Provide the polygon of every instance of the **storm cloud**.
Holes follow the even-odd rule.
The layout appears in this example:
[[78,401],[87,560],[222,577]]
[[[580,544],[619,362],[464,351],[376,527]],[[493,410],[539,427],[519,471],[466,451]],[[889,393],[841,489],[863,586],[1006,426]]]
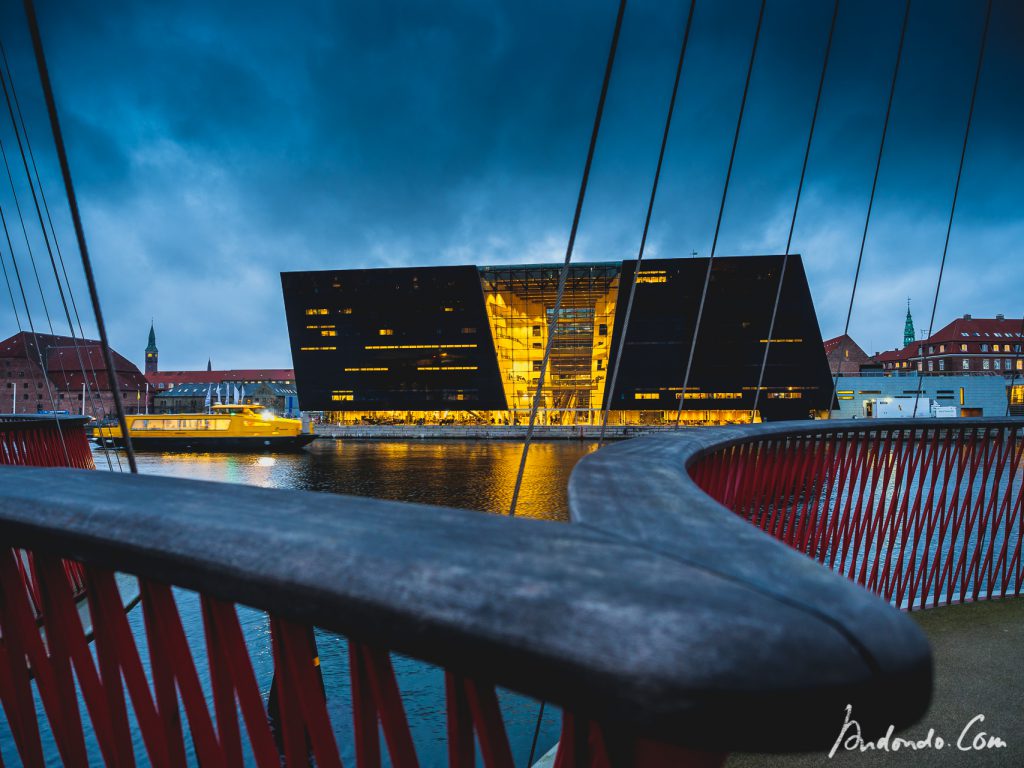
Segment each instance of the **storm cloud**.
[[[441,264],[559,261],[564,252],[615,14],[615,2],[299,2],[36,2],[112,344],[140,364],[151,317],[155,319],[163,368],[245,367],[290,365],[278,274],[282,270]],[[986,9],[979,0],[914,4],[850,333],[870,352],[899,344],[908,295],[919,327],[928,323]],[[803,255],[824,336],[842,333],[902,18],[903,3],[843,1],[792,250]],[[996,1],[937,318],[940,324],[960,314],[1021,316],[1024,154],[1019,83],[1024,81],[1024,5]],[[829,2],[769,0],[718,249],[719,255],[783,252],[832,8]],[[758,10],[757,0],[702,1],[697,7],[648,248],[651,257],[709,253]],[[575,255],[578,262],[633,258],[638,245],[688,3],[634,0],[627,12]],[[2,33],[83,319],[92,324],[21,5],[7,2],[1,12]],[[66,328],[25,183],[11,127],[3,114],[0,128],[56,331]],[[11,190],[3,185],[0,200],[11,227],[18,227]],[[8,300],[0,301],[4,334],[17,330]],[[45,324],[38,291],[28,293],[37,328]],[[12,237],[19,263],[29,263],[20,229]]]

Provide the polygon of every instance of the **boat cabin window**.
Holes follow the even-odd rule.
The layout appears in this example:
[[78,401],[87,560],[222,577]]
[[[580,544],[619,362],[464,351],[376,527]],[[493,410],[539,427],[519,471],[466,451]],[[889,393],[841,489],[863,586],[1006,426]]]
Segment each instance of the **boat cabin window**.
[[159,418],[134,420],[131,426],[131,431],[201,431],[208,430],[221,431],[230,429],[230,419],[208,418],[185,418],[179,419]]

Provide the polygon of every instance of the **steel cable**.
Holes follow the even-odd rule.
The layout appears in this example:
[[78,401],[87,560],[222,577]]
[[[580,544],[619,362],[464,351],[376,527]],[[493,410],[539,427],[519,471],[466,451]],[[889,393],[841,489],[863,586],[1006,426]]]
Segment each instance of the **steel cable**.
[[680,425],[682,411],[685,400],[704,309],[726,202],[746,105],[752,73],[754,66],[767,0],[762,0],[760,8],[752,46],[734,135],[710,253],[694,328],[675,421],[676,428]]
[[614,393],[635,297],[637,278],[643,259],[653,210],[674,112],[681,75],[691,29],[696,0],[691,0],[678,60],[661,143],[636,261],[631,282],[623,324],[620,334],[613,369],[605,390],[605,405],[603,409],[598,444],[599,449],[603,444],[611,405],[611,399]]
[[[54,421],[67,466],[71,466],[70,456],[65,441],[47,373],[47,368],[43,359],[42,350],[32,317],[30,308],[10,236],[5,216],[0,205],[0,219],[11,255],[11,259],[30,330],[34,343],[43,379],[46,383],[48,397],[54,417]],[[25,346],[26,361],[31,363],[28,340],[23,337],[23,342]],[[0,142],[0,153],[2,153],[2,142]],[[22,330],[19,320],[19,331]]]
[[[620,0],[592,131],[564,261],[560,271],[555,301],[549,324],[549,329],[526,434],[511,501],[509,515],[514,517],[523,478],[550,356],[559,321],[559,316],[588,182],[614,62],[627,0]],[[26,4],[31,4],[32,0],[25,0]]]
[[[103,412],[102,403],[93,391],[82,355],[79,339],[76,335],[64,290],[45,223],[33,179],[26,156],[26,146],[32,158],[32,166],[35,171],[35,180],[39,188],[39,196],[42,197],[54,242],[60,255],[56,239],[56,234],[46,201],[27,130],[18,103],[18,115],[21,125],[21,133],[18,127],[11,98],[17,103],[17,95],[4,44],[0,38],[0,55],[2,59],[4,71],[0,71],[0,84],[3,90],[13,131],[16,139],[35,208],[64,312],[75,352],[83,379],[84,392],[83,397],[83,413],[87,395],[96,411]],[[67,291],[75,310],[76,317],[78,317],[77,307],[62,256],[60,256],[61,268],[67,285]],[[113,469],[107,446],[101,442],[101,446],[109,468]],[[58,358],[66,388],[69,380],[59,353]],[[98,384],[95,369],[90,363],[93,381]],[[84,340],[84,333],[79,317],[79,331]],[[24,133],[24,145],[20,134]],[[118,458],[118,467],[120,470],[120,462]],[[51,334],[53,329],[51,323]]]
[[[39,342],[39,336],[35,328],[26,294],[7,227],[6,220],[0,211],[16,275],[39,361],[40,373],[46,385],[47,397],[67,464],[71,466],[70,455],[67,449],[56,402],[48,373],[49,368],[43,354],[43,349]],[[55,335],[44,293],[24,222],[12,175],[2,140],[0,140],[0,154],[3,160],[28,251],[29,256],[51,337]],[[29,355],[28,343],[25,341],[26,360]],[[61,367],[63,373],[63,364],[61,360]],[[38,412],[38,402],[36,406]]]
[[773,307],[762,361],[750,416],[751,424],[756,416],[768,358],[772,341],[793,239],[795,224],[803,190],[806,174],[830,56],[839,9],[839,0],[835,1],[823,59],[822,67],[798,184],[785,250],[779,276],[779,280]]
[[[982,71],[992,10],[992,0],[988,0],[976,68],[963,140],[942,253],[927,333],[925,340],[930,339],[932,335],[938,300],[941,287],[961,181],[972,123],[978,88]],[[917,409],[922,389],[926,362],[925,348],[923,344],[915,396],[913,415],[917,416]]]
[[[843,336],[848,336],[850,322],[861,269],[877,185],[890,119],[891,113],[902,57],[911,7],[911,0],[906,0],[905,9],[885,115],[865,220],[853,282]],[[830,412],[836,400],[836,392],[842,368],[842,357],[840,356],[834,376],[832,390],[829,402]]]
[[89,291],[108,375],[108,383],[111,389],[131,473],[137,473],[137,466],[117,377],[92,268],[63,138],[34,6],[33,0],[24,0],[24,7],[32,39],[34,52],[45,99],[53,135],[85,275]]

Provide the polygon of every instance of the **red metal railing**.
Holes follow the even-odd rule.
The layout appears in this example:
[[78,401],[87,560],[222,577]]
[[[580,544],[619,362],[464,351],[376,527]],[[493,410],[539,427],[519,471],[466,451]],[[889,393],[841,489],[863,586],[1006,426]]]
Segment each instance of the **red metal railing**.
[[[68,766],[99,758],[107,765],[183,766],[192,754],[203,765],[341,765],[336,721],[332,723],[311,626],[348,637],[347,672],[350,706],[356,765],[375,768],[383,763],[381,736],[392,766],[416,766],[418,759],[392,659],[393,650],[443,667],[448,763],[463,768],[475,767],[477,748],[484,765],[505,768],[515,763],[495,686],[508,687],[560,707],[564,718],[555,766],[718,766],[729,749],[784,750],[818,748],[835,737],[828,714],[852,700],[886,723],[908,724],[924,713],[931,684],[928,647],[916,627],[880,602],[758,535],[753,543],[781,580],[769,588],[744,574],[716,575],[735,543],[726,531],[740,524],[696,488],[665,446],[694,450],[690,435],[669,435],[618,445],[594,454],[580,480],[600,501],[587,507],[606,516],[588,525],[561,525],[362,499],[139,476],[7,468],[0,487],[0,698],[19,760],[33,766],[56,754]],[[81,563],[94,648],[63,564],[68,558]],[[270,648],[244,632],[236,605],[265,611]],[[143,616],[133,630],[119,589],[122,573],[137,578]],[[679,557],[630,538],[629,516],[654,514],[631,529],[657,541],[697,547]],[[632,450],[619,473],[661,478],[633,489],[601,466]],[[268,651],[274,668],[271,689],[261,688],[253,660]],[[185,622],[179,587],[198,597],[199,623]],[[343,656],[330,652],[323,661],[336,679]],[[674,509],[681,491],[692,496],[693,509]],[[579,520],[586,500],[577,492],[572,515]],[[22,552],[32,552],[30,589]]]
[[905,610],[1019,594],[1024,580],[1021,509],[1024,486],[1024,421],[1010,419],[1000,422],[926,420],[867,423],[847,422],[824,428],[816,426],[802,432],[770,433],[708,452],[689,467],[694,479],[708,494],[762,530]]
[[[88,417],[79,417],[2,414],[0,418],[0,465],[67,467],[83,469],[96,469],[85,430]],[[33,555],[22,551],[15,560],[34,615],[38,620],[42,612],[38,578]],[[84,597],[85,575],[80,563],[64,560],[62,564],[66,579],[71,586],[76,600]]]
[[86,417],[20,415],[0,414],[0,465],[55,467],[69,467],[83,469],[96,469],[84,427],[90,419]]

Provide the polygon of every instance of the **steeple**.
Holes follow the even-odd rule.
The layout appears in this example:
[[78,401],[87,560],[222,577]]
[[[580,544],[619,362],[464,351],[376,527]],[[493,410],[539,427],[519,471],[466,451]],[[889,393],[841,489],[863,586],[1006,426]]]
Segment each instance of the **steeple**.
[[149,333],[148,344],[145,350],[145,373],[150,374],[158,372],[158,350],[156,344],[155,330],[153,321],[151,319],[151,327]]
[[907,300],[907,311],[905,320],[904,335],[903,343],[905,347],[911,344],[915,341],[915,333],[913,320],[910,309],[910,297]]
[[212,359],[208,358],[207,371],[212,371]]

